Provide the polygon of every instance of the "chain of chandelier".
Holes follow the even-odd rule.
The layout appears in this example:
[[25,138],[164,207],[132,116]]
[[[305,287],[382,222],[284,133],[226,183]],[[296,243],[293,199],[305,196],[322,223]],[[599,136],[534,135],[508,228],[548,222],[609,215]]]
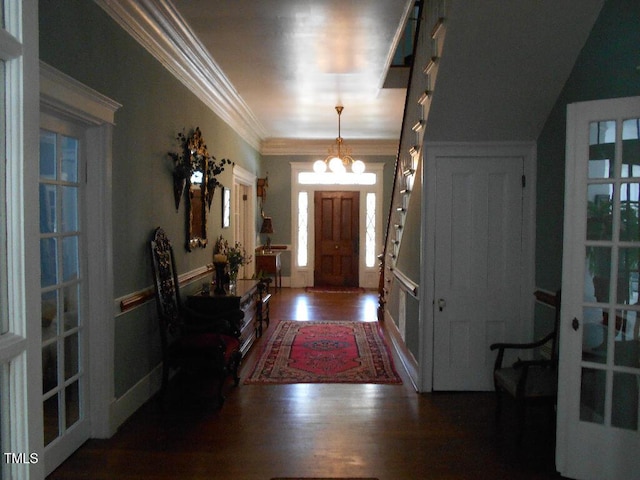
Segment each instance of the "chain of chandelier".
[[350,148],[344,144],[344,141],[341,136],[341,125],[340,121],[342,112],[344,108],[343,106],[336,106],[335,109],[338,115],[338,136],[336,139],[336,145],[331,145],[328,150],[329,154],[324,160],[318,160],[313,163],[313,168],[316,173],[325,173],[328,167],[330,171],[337,174],[341,174],[346,172],[348,167],[354,174],[359,174],[363,173],[365,169],[365,165],[363,161],[354,159],[351,155]]

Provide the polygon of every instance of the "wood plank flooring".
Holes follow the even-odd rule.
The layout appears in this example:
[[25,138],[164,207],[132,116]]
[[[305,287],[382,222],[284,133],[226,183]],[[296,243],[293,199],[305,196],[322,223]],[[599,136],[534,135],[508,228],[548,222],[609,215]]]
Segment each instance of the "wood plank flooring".
[[[517,447],[515,440],[515,417],[511,402],[506,402],[501,423],[497,423],[494,416],[495,398],[492,392],[470,393],[416,393],[397,358],[396,366],[404,381],[403,385],[357,385],[313,384],[265,386],[247,385],[226,388],[227,399],[221,411],[213,410],[203,391],[194,392],[187,378],[176,379],[163,406],[154,398],[131,417],[110,440],[89,440],[48,478],[52,480],[207,479],[269,480],[273,477],[375,477],[381,480],[424,479],[558,479],[554,466],[554,428],[546,411],[531,410],[523,444]],[[271,314],[272,322],[263,339],[270,335],[277,320],[376,320],[377,294],[369,292],[362,294],[306,293],[302,290],[285,288],[272,297]],[[243,379],[248,375],[262,344],[260,339],[245,360],[241,375]]]

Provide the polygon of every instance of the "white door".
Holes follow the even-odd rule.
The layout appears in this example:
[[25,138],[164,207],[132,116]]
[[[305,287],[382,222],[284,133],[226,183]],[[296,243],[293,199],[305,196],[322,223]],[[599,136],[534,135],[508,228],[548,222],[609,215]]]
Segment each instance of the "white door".
[[557,468],[565,477],[589,480],[623,480],[640,477],[640,435],[639,428],[640,356],[638,291],[640,248],[640,97],[586,102],[570,105],[567,114],[567,145],[563,269],[563,302],[561,314],[557,452]]
[[490,343],[501,341],[522,341],[523,330],[520,318],[522,239],[523,174],[524,162],[522,157],[497,157],[438,158],[436,168],[435,279],[434,326],[434,357],[433,390],[489,390],[493,388],[492,371],[495,354],[489,350]]
[[82,131],[73,125],[43,117],[40,139],[40,166],[39,170],[41,281],[43,401],[44,422],[45,467],[48,473],[89,438],[88,377],[86,314],[86,253],[84,204],[85,186]]
[[[247,254],[250,258],[249,262],[240,269],[239,274],[239,278],[251,278],[255,272],[254,262],[256,242],[256,228],[255,224],[256,212],[256,198],[255,193],[257,180],[255,175],[244,169],[234,164],[233,169],[233,182],[232,201],[230,208],[232,215],[233,238],[235,242],[240,242],[245,249]],[[227,237],[227,234],[223,232],[223,236]]]

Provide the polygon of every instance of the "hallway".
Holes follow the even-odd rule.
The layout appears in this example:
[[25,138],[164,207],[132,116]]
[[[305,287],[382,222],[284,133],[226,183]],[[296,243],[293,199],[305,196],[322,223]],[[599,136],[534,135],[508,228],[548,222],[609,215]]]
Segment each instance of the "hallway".
[[[395,366],[404,379],[404,385],[305,384],[268,386],[243,384],[263,344],[261,339],[244,361],[239,388],[227,387],[227,401],[220,411],[211,410],[203,397],[190,398],[186,379],[177,379],[172,386],[165,411],[154,398],[124,424],[110,440],[90,440],[48,478],[52,480],[105,479],[208,479],[267,480],[278,476],[325,477],[375,477],[381,480],[421,479],[545,479],[560,478],[554,470],[554,429],[544,411],[531,410],[523,444],[519,448],[515,444],[514,417],[511,402],[505,402],[502,426],[496,424],[494,416],[495,399],[493,392],[416,394],[397,357]],[[374,291],[361,294],[307,293],[303,290],[285,288],[272,297],[270,326],[264,338],[272,333],[276,320],[376,320],[377,295]]]

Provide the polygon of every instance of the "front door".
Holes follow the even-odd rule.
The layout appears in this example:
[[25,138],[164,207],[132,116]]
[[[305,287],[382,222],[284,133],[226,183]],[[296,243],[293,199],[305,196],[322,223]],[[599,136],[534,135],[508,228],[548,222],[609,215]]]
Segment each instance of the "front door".
[[617,480],[637,478],[640,471],[640,329],[638,287],[640,266],[640,97],[585,102],[569,105],[567,113],[567,145],[562,296],[558,406],[557,467],[563,476],[580,479]]
[[524,161],[522,157],[446,157],[438,158],[436,165],[435,281],[434,330],[434,361],[433,390],[489,390],[493,388],[492,371],[495,354],[489,350],[490,343],[501,341],[522,341],[523,328],[519,317],[521,293],[523,174]]
[[315,206],[315,257],[314,286],[338,286],[355,287],[359,286],[358,254],[359,246],[359,192],[347,191],[316,191],[314,196]]

